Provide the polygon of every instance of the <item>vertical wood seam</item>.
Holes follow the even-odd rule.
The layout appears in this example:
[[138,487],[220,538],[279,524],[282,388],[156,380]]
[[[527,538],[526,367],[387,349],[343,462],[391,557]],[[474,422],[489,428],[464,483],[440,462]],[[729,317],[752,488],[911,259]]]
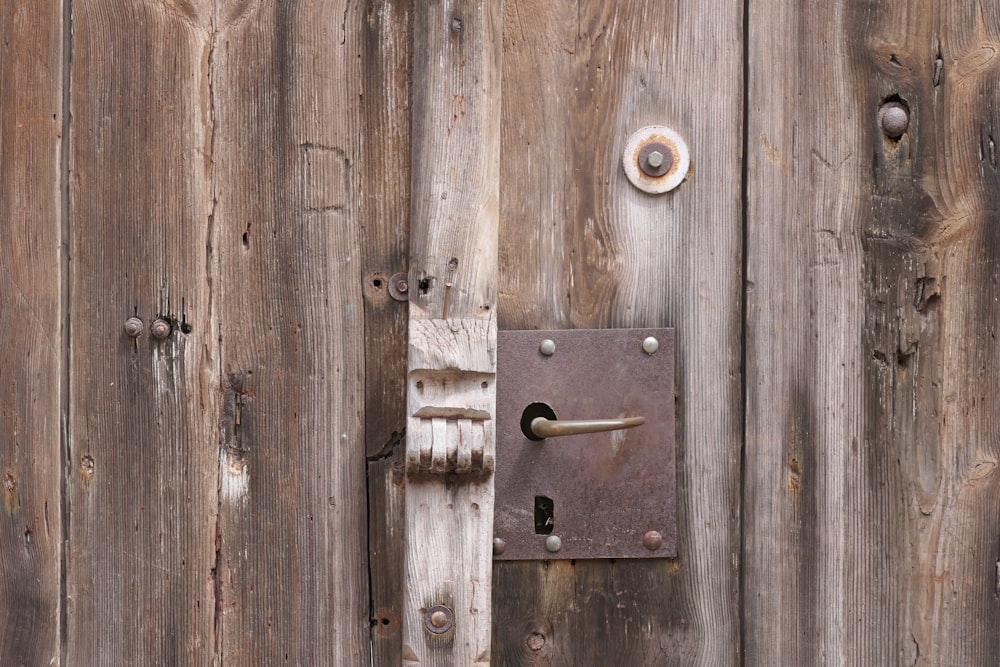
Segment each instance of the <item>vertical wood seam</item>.
[[66,664],[66,654],[68,643],[67,586],[67,548],[70,522],[69,491],[72,470],[70,430],[70,331],[71,323],[70,300],[71,295],[69,257],[71,227],[70,222],[70,93],[72,50],[72,0],[62,0],[61,107],[61,131],[59,147],[60,244],[59,253],[61,331],[60,336],[60,383],[59,394],[61,427],[59,431],[61,440],[59,450],[65,458],[60,467],[59,501],[60,515],[60,544],[57,550],[59,561],[59,583],[57,639],[59,643],[58,652],[60,664]]
[[745,590],[746,528],[745,511],[747,423],[747,359],[749,247],[748,204],[749,119],[750,43],[750,0],[743,0],[742,57],[742,135],[740,175],[741,260],[740,331],[740,392],[741,428],[739,482],[739,557],[736,574],[738,588],[737,595],[737,632],[738,660],[741,667],[745,665],[746,656],[744,619],[745,615]]

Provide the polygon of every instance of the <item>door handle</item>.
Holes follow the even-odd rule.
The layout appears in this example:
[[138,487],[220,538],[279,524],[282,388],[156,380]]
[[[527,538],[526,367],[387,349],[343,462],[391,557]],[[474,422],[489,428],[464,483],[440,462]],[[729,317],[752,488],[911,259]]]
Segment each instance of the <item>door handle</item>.
[[530,430],[539,438],[543,438],[611,431],[631,428],[639,426],[645,423],[645,418],[640,416],[616,419],[598,420],[568,420],[548,419],[544,417],[537,417],[530,422]]

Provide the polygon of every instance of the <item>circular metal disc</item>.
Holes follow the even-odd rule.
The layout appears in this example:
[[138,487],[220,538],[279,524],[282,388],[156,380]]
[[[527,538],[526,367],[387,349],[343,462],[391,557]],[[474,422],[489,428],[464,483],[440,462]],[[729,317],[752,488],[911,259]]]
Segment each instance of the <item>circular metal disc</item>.
[[[678,133],[665,126],[647,126],[637,131],[628,139],[623,154],[623,167],[630,182],[642,191],[653,194],[665,193],[677,187],[686,178],[690,164],[690,160],[687,145]],[[640,163],[645,148],[653,143],[664,145],[670,152],[670,168],[660,176],[649,176],[642,169]]]

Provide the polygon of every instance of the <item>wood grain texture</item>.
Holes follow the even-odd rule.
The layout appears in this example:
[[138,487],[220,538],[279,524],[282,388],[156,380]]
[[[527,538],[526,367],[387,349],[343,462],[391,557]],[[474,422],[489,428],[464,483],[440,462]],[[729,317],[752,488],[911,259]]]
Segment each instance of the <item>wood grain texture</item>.
[[[1000,16],[993,5],[958,3],[937,7],[894,2],[876,5],[840,1],[752,8],[749,35],[747,406],[744,583],[746,661],[755,664],[994,664],[1000,652],[998,585],[997,511],[1000,506],[996,332],[1000,311],[994,294],[1000,269],[996,216],[1000,188],[995,151],[998,122]],[[909,129],[898,141],[882,135],[877,117],[881,103],[898,98],[910,108]]]
[[[741,410],[740,356],[741,288],[740,164],[742,91],[742,5],[738,2],[546,2],[507,0],[504,11],[499,325],[504,329],[675,326],[677,334],[678,559],[654,561],[497,562],[494,569],[494,663],[506,665],[525,664],[721,665],[737,662],[740,641],[738,595]],[[694,170],[674,193],[653,197],[631,187],[622,169],[622,150],[631,132],[658,123],[677,130],[689,145]]]
[[[412,170],[410,285],[417,287],[410,304],[407,461],[426,459],[432,474],[408,476],[406,491],[407,536],[403,663],[426,665],[489,665],[493,498],[492,455],[495,441],[496,295],[500,124],[500,3],[489,0],[448,0],[416,4],[414,15],[413,45]],[[454,625],[437,634],[426,629],[430,609],[440,604],[454,611]],[[433,388],[448,388],[430,398]]]
[[[84,0],[73,3],[71,91],[70,199],[71,369],[69,438],[66,665],[110,665],[127,656],[136,664],[210,664],[214,654],[212,569],[215,565],[219,410],[209,276],[208,227],[211,205],[207,79],[209,32],[205,4]],[[170,321],[173,331],[165,341],[154,340],[147,332],[135,341],[123,334],[123,321],[136,314],[149,326],[157,316]]]
[[0,303],[0,472],[3,500],[0,516],[0,610],[0,653],[10,665],[48,664],[59,657],[61,545],[63,541],[61,475],[61,451],[64,330],[62,324],[62,214],[60,200],[60,139],[62,128],[62,3],[45,1],[36,3],[0,2],[0,150],[5,164],[0,171]]
[[365,350],[361,205],[371,206],[371,196],[361,197],[361,99],[368,91],[360,75],[365,48],[360,29],[370,19],[363,4],[317,0],[293,3],[270,0],[254,3],[228,2],[218,5],[211,47],[212,147],[215,175],[212,249],[219,254],[215,332],[220,339],[225,402],[223,443],[216,453],[220,477],[219,576],[219,651],[226,663],[362,665],[370,660],[364,389]]
[[384,0],[368,3],[367,12],[353,27],[360,32],[364,88],[360,102],[360,169],[358,222],[362,227],[361,256],[365,274],[364,299],[365,363],[365,437],[367,454],[369,567],[370,572],[372,665],[394,665],[400,662],[402,643],[405,501],[402,467],[406,418],[405,387],[407,367],[407,342],[408,304],[391,299],[388,286],[392,274],[407,271],[409,208],[410,97],[409,76],[411,53],[412,3],[407,0]]

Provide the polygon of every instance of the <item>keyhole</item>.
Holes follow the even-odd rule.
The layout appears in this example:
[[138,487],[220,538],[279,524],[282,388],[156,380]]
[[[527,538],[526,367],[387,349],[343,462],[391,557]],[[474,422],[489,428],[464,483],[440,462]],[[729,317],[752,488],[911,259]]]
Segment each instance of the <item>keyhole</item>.
[[554,527],[554,501],[550,498],[543,496],[535,496],[534,514],[535,530],[536,534],[545,535],[552,534]]

